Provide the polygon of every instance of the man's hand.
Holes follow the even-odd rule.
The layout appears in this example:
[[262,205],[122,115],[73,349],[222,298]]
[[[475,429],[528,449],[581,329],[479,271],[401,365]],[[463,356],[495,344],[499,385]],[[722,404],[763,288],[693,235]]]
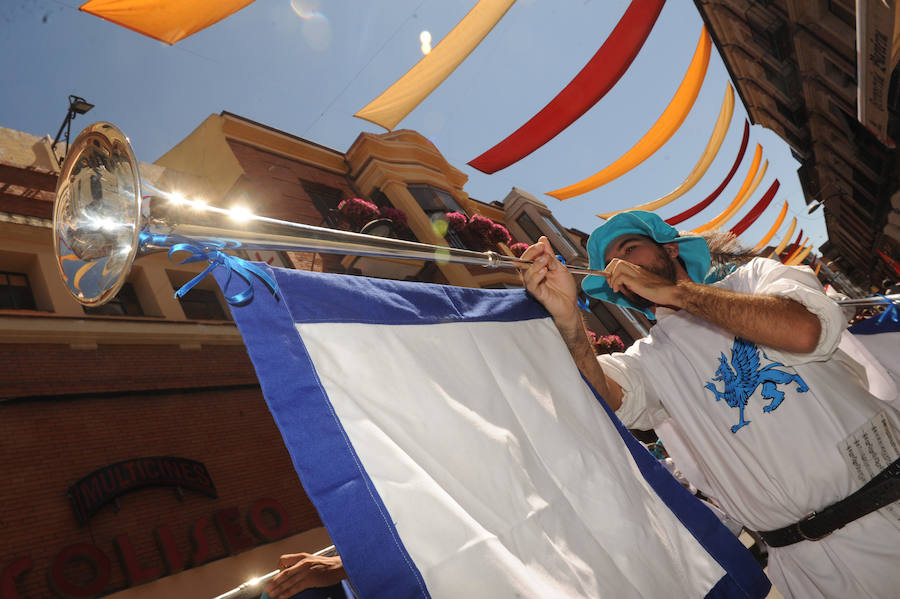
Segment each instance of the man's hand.
[[300,592],[309,588],[320,587],[326,587],[336,584],[346,577],[340,556],[317,556],[307,553],[281,555],[278,567],[282,570],[264,588],[265,592],[273,599],[287,599]]
[[676,282],[667,279],[645,268],[618,258],[613,258],[606,267],[604,271],[608,284],[613,291],[628,297],[629,292],[657,305],[680,308],[681,292]]
[[532,260],[533,264],[529,265],[522,275],[526,290],[549,311],[558,325],[572,326],[576,324],[581,327],[577,304],[578,289],[573,276],[557,259],[547,238],[542,236],[537,243],[529,247],[520,257],[524,260]]
[[547,238],[542,236],[537,243],[528,248],[522,255],[522,259],[534,261],[523,273],[523,281],[528,292],[549,311],[578,368],[604,398],[611,409],[616,410],[621,406],[623,392],[618,384],[605,376],[589,343],[577,302],[578,288],[571,273],[555,256]]

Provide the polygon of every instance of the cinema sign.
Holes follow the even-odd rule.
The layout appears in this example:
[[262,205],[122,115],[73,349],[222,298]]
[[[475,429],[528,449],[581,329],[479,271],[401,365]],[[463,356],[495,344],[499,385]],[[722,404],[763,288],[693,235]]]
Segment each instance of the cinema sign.
[[81,524],[85,523],[104,505],[124,494],[148,486],[173,486],[180,489],[184,488],[204,494],[212,498],[217,498],[217,493],[205,465],[196,461],[175,457],[149,457],[118,462],[95,471],[81,479],[69,488],[68,494],[72,502],[76,517]]
[[896,0],[856,0],[857,70],[858,87],[857,92],[858,120],[884,143],[889,147],[894,147],[894,142],[887,137],[888,115],[888,94],[891,76],[898,57],[894,55],[894,40],[897,30],[895,19],[897,19]]
[[[186,555],[179,551],[177,541],[180,535],[166,522],[143,534],[151,534],[155,540],[158,559],[148,564],[139,562],[132,533],[120,533],[111,539],[116,554],[112,557],[92,543],[76,543],[59,548],[50,562],[43,577],[52,593],[63,599],[90,599],[122,589],[110,587],[113,564],[117,562],[124,574],[127,586],[131,587],[198,566],[210,561],[286,537],[290,531],[289,517],[282,505],[273,498],[258,498],[243,512],[237,507],[224,507],[195,520],[186,531],[192,550]],[[151,486],[173,486],[198,492],[213,498],[218,497],[211,478],[203,463],[176,457],[149,457],[119,462],[100,469],[84,477],[68,489],[77,520],[83,525],[102,507],[123,494]],[[0,566],[0,599],[24,599],[18,590],[36,567],[30,555],[21,555]],[[73,564],[88,565],[91,573],[88,579],[73,580],[69,577]],[[210,541],[212,534],[217,534],[225,550],[225,555],[214,555]]]

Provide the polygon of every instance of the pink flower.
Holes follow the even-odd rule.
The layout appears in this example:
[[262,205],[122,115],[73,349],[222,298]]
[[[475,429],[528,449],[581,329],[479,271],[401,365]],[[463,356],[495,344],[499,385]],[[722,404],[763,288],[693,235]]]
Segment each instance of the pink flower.
[[449,229],[457,233],[462,231],[467,225],[468,220],[466,215],[462,213],[453,211],[455,212],[447,212],[444,216],[448,224]]
[[341,201],[338,207],[338,211],[349,221],[358,227],[378,217],[380,213],[377,205],[361,198],[351,198]]
[[391,206],[382,206],[380,209],[380,213],[381,217],[389,219],[393,222],[396,229],[402,229],[408,227],[407,216],[403,211]]
[[512,239],[510,233],[504,225],[494,222],[492,225],[488,238],[495,243],[500,243],[509,244]]
[[521,242],[518,242],[508,246],[515,257],[520,257],[529,246],[529,244]]
[[494,224],[493,220],[480,215],[476,214],[471,216],[467,228],[469,232],[476,236],[486,240],[490,239],[491,230]]

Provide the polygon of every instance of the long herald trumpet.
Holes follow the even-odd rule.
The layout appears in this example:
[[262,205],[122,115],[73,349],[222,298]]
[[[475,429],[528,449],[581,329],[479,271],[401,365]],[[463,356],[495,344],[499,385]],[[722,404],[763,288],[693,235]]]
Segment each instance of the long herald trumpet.
[[[126,136],[112,124],[98,121],[83,130],[72,145],[59,174],[53,218],[54,247],[60,272],[70,292],[83,305],[98,306],[113,298],[124,283],[136,258],[153,252],[166,251],[178,244],[189,244],[203,251],[235,249],[315,252],[462,263],[493,268],[519,268],[531,262],[491,251],[481,252],[375,236],[289,222],[187,201],[176,193],[161,190],[141,180],[137,161]],[[566,265],[573,274],[603,274],[597,271]]]
[[[262,587],[278,574],[282,570],[276,569],[262,576],[251,579],[228,591],[213,598],[214,599],[243,599],[246,597],[259,597]],[[331,556],[336,555],[336,547],[332,545],[311,554],[315,556]]]

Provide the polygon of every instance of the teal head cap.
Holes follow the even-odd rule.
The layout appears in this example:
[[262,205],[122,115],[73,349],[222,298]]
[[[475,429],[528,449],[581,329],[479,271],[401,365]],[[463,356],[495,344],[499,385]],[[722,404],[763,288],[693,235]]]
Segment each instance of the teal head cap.
[[[638,234],[649,238],[660,244],[675,242],[679,244],[679,256],[682,260],[691,279],[696,282],[704,282],[711,265],[710,250],[705,239],[698,236],[679,236],[678,231],[653,212],[633,210],[616,214],[592,232],[587,243],[590,269],[601,270],[606,267],[605,254],[608,245],[618,237],[629,234]],[[605,277],[597,275],[588,275],[582,282],[582,288],[589,296],[626,307],[642,311],[651,319],[656,318],[649,310],[637,308],[623,296],[614,292],[609,286]]]

